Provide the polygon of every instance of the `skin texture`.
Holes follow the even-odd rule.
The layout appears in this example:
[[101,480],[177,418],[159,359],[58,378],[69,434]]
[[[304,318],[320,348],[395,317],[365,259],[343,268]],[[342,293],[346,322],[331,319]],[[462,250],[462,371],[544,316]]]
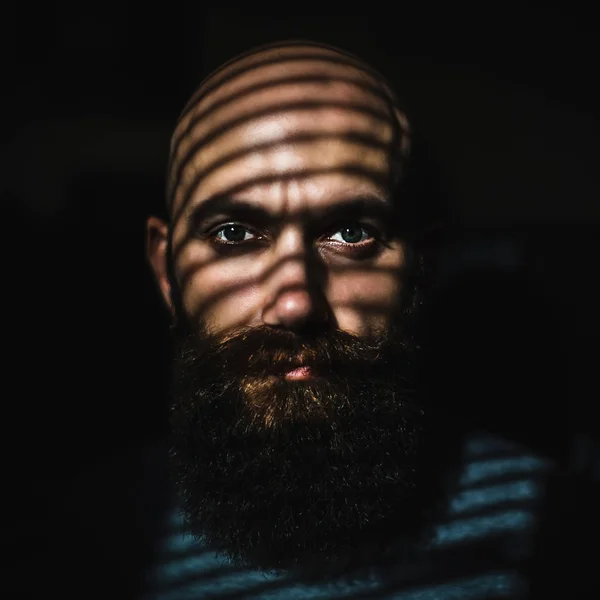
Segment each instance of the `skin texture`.
[[[225,337],[240,327],[264,325],[294,330],[310,322],[328,322],[341,329],[362,336],[385,331],[402,291],[402,272],[407,260],[406,248],[381,219],[363,220],[389,243],[366,255],[354,253],[333,223],[321,218],[322,210],[364,196],[390,203],[386,186],[392,174],[391,145],[405,155],[409,148],[407,118],[393,105],[383,84],[351,58],[330,49],[313,46],[290,46],[263,50],[234,62],[205,81],[188,105],[173,135],[171,166],[171,206],[174,273],[185,313],[195,322],[202,321],[209,332]],[[244,219],[253,231],[244,235],[249,240],[262,236],[261,243],[246,244],[244,251],[214,244],[214,237],[201,236],[209,227],[203,223],[194,230],[189,215],[213,197],[222,195],[266,209],[273,219],[268,228]],[[167,225],[153,218],[148,221],[148,253],[166,303],[172,307],[166,264]],[[223,213],[211,216],[210,227],[235,221]]]
[[421,467],[426,412],[415,394],[413,374],[416,343],[410,333],[416,297],[410,278],[411,250],[404,236],[403,199],[397,188],[410,150],[408,123],[382,78],[357,59],[335,49],[303,44],[285,44],[256,51],[230,62],[203,82],[184,110],[172,138],[168,193],[170,224],[151,217],[148,222],[147,252],[163,297],[173,316],[172,468],[189,531],[237,564],[262,569],[287,570],[312,564],[364,563],[392,538],[414,532],[428,505],[422,497],[437,497],[420,478],[435,469]]

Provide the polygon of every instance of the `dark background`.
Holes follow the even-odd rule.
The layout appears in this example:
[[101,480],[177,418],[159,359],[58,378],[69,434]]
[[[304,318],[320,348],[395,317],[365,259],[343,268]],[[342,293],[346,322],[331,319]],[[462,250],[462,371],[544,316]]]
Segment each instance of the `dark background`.
[[[456,218],[446,246],[427,323],[432,390],[452,414],[524,442],[582,480],[582,491],[560,492],[548,519],[573,520],[561,530],[569,550],[591,526],[581,515],[591,503],[591,481],[598,481],[597,344],[600,334],[597,284],[600,224],[598,171],[600,122],[595,21],[580,3],[562,3],[553,9],[496,3],[440,9],[435,3],[371,5],[370,12],[357,15],[275,13],[229,5],[220,13],[200,4],[150,6],[109,0],[96,5],[13,6],[4,23],[3,56],[7,67],[6,124],[1,186],[5,211],[6,318],[5,387],[6,494],[13,500],[7,546],[22,566],[19,591],[26,597],[55,585],[65,593],[94,582],[93,590],[130,589],[136,572],[151,556],[148,551],[163,505],[164,465],[141,450],[159,447],[167,432],[168,321],[144,258],[144,228],[147,215],[161,213],[169,139],[181,108],[204,75],[232,55],[256,44],[297,36],[332,43],[373,61],[396,85],[439,167]],[[584,560],[572,577],[584,577]]]

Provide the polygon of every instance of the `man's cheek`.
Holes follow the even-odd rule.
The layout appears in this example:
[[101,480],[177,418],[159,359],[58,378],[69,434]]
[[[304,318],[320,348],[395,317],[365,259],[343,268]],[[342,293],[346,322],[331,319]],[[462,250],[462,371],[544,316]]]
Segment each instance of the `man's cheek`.
[[200,252],[188,254],[179,264],[178,275],[181,282],[183,300],[186,311],[194,321],[208,319],[219,321],[228,320],[232,305],[236,305],[238,315],[241,319],[245,319],[245,314],[251,305],[256,294],[256,278],[245,264],[235,263],[231,260],[212,257]]
[[398,275],[382,270],[370,273],[352,274],[339,274],[331,278],[327,294],[338,325],[342,329],[356,335],[364,335],[371,334],[388,325],[399,300],[401,287]]
[[195,294],[190,294],[191,311],[195,316],[195,320],[204,324],[207,332],[214,335],[223,336],[233,332],[241,327],[257,325],[257,317],[260,313],[259,303],[260,299],[259,291],[256,285],[240,286],[230,282],[228,285],[198,290]]

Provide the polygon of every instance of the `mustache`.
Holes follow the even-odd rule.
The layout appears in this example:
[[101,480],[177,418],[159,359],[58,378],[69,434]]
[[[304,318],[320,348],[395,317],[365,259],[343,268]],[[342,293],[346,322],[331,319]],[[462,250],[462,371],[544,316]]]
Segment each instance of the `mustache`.
[[223,339],[205,332],[180,332],[175,336],[184,344],[181,355],[184,362],[218,364],[221,372],[243,374],[247,376],[284,373],[299,366],[306,366],[318,373],[356,374],[365,371],[373,376],[378,369],[390,369],[389,359],[408,359],[412,353],[410,345],[406,343],[395,328],[391,327],[382,336],[360,337],[339,329],[334,329],[310,335],[302,335],[286,330],[278,330],[265,325],[240,329]]

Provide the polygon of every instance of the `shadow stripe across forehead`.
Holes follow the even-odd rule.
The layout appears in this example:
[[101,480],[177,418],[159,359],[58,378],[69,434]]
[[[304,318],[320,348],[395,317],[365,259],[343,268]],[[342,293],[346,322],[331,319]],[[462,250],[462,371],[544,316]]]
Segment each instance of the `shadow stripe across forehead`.
[[[374,80],[383,85],[393,101],[397,100],[385,79],[378,71],[351,53],[336,47],[314,42],[302,40],[278,42],[257,47],[234,57],[209,74],[199,85],[180,115],[178,121],[182,120],[198,101],[215,90],[222,85],[231,81],[240,76],[265,66],[274,65],[292,61],[311,60],[319,60],[335,65],[347,65],[371,76]],[[260,54],[268,54],[279,51],[283,56],[270,57],[259,59]],[[321,51],[307,52],[308,48]],[[287,53],[289,49],[294,49],[293,53]],[[237,68],[231,68],[238,63],[240,63]],[[257,60],[248,60],[253,58]]]
[[[342,136],[338,133],[317,133],[309,132],[286,137],[285,144],[301,144],[328,140],[335,141],[343,138],[346,142],[360,145],[374,150],[389,151],[391,142],[385,142],[372,135],[359,132],[348,132]],[[192,179],[192,185],[195,189],[208,177],[219,168],[257,152],[265,151],[276,148],[282,143],[278,140],[261,143],[230,152],[203,166]],[[170,191],[170,204],[176,203],[178,193],[185,195],[188,190],[185,184],[188,179],[185,175],[186,162],[181,167]]]
[[[283,102],[275,100],[257,108],[252,107],[244,111],[240,110],[234,118],[229,118],[211,128],[207,126],[208,130],[203,137],[198,137],[194,140],[192,148],[208,144],[235,127],[257,121],[264,117],[297,111],[326,109],[326,108],[346,110],[352,112],[358,112],[377,120],[391,125],[394,119],[387,111],[380,110],[369,104],[357,101],[342,102],[338,100],[310,99]],[[185,157],[179,157],[176,151],[172,156],[173,163],[185,161]]]
[[[392,131],[396,125],[392,116],[383,111],[371,106],[357,102],[342,103],[333,101],[321,100],[308,101],[304,101],[284,104],[276,102],[254,111],[249,114],[241,114],[238,118],[228,120],[208,131],[204,136],[194,139],[183,155],[174,154],[171,158],[169,171],[170,175],[167,193],[169,205],[173,201],[176,190],[182,181],[184,173],[202,148],[215,141],[224,135],[238,127],[246,125],[270,115],[331,108],[355,112],[389,125]],[[310,141],[310,135],[315,140],[325,137],[344,139],[351,141],[363,141],[368,144],[376,143],[376,135],[370,136],[359,132],[337,133],[328,131],[323,133],[315,132],[306,133],[299,136],[299,140]],[[241,148],[237,151],[230,154],[232,158],[237,157],[281,144],[281,140],[271,140],[265,143]],[[286,137],[285,143],[290,143],[295,137]],[[383,145],[389,148],[393,141]],[[210,165],[205,168],[210,170]]]
[[[348,84],[379,98],[387,104],[390,104],[390,93],[384,90],[381,85],[377,85],[364,80],[343,75],[325,75],[310,74],[270,78],[266,81],[257,82],[244,87],[225,97],[214,101],[202,110],[193,113],[186,122],[186,117],[182,116],[177,127],[171,143],[171,154],[175,154],[181,142],[191,131],[197,123],[208,117],[213,113],[233,103],[243,96],[248,96],[252,94],[281,86],[296,84],[323,84],[332,82]],[[189,113],[201,102],[202,98],[199,98],[190,109]]]
[[[173,137],[168,172],[167,204],[171,208],[186,169],[206,144],[235,127],[268,114],[273,110],[287,108],[278,104],[272,105],[264,110],[232,118],[228,113],[214,129],[200,139],[192,140],[184,151],[182,146],[188,134],[193,137],[198,123],[220,109],[247,95],[284,86],[286,82],[290,84],[324,84],[337,82],[354,87],[359,95],[363,94],[383,103],[380,111],[374,106],[364,106],[365,112],[392,125],[392,138],[405,149],[409,148],[408,140],[410,133],[408,121],[395,100],[395,95],[379,72],[349,53],[331,46],[304,41],[279,43],[263,46],[236,57],[219,68],[206,78],[185,108],[180,122]],[[294,62],[299,73],[294,77],[275,69],[262,75],[258,71],[254,80],[251,74],[247,83],[242,81],[239,88],[227,89],[220,98],[217,91],[228,83],[264,67]],[[360,102],[337,104],[333,100],[313,103],[315,109],[330,107],[361,111]],[[193,185],[183,192],[185,200],[176,212],[180,214],[193,190]],[[321,72],[310,73],[311,63],[302,63],[311,60],[313,66],[318,63],[325,65]],[[215,98],[207,100],[208,105],[199,110],[201,102],[215,91]],[[349,67],[351,71],[336,73],[335,65]],[[295,107],[300,110],[311,108],[298,102]],[[232,157],[241,156],[244,150],[234,152]],[[401,151],[404,158],[408,158],[408,152]]]
[[[229,129],[254,119],[287,109],[297,108],[303,110],[310,108],[311,103],[316,108],[338,108],[352,110],[357,109],[378,119],[388,121],[392,126],[401,128],[399,134],[409,135],[406,118],[398,118],[391,103],[389,94],[383,91],[381,87],[358,77],[333,72],[320,75],[313,73],[282,76],[277,72],[266,75],[257,82],[252,80],[241,88],[224,92],[224,96],[209,100],[207,106],[199,110],[202,100],[196,101],[194,113],[190,113],[189,118],[180,122],[173,137],[169,162],[169,184],[167,188],[168,202],[172,200],[174,187],[180,179],[182,170],[191,159],[191,154]],[[318,87],[322,84],[324,90],[308,91],[309,98],[301,102],[286,99],[284,104],[272,100],[267,102],[262,92],[276,91],[281,90],[284,95],[292,95],[297,84],[302,87],[314,84]],[[328,88],[327,84],[339,84],[356,90],[358,96],[354,101],[340,102],[336,98],[335,88]],[[227,114],[223,117],[218,117],[219,111],[227,106],[232,113],[236,102],[242,103],[241,114]],[[261,109],[254,112],[253,104],[244,101],[254,93],[260,93],[256,100]],[[315,93],[333,96],[330,100],[321,103],[311,98]],[[182,149],[190,137],[196,137],[195,141],[182,154]],[[208,129],[199,140],[193,133],[198,129]],[[216,112],[216,123],[212,130],[210,126],[212,119],[208,119]],[[310,65],[300,64],[301,69],[305,71],[310,69]],[[367,100],[381,101],[380,108]],[[360,95],[364,95],[364,101],[360,101]]]

